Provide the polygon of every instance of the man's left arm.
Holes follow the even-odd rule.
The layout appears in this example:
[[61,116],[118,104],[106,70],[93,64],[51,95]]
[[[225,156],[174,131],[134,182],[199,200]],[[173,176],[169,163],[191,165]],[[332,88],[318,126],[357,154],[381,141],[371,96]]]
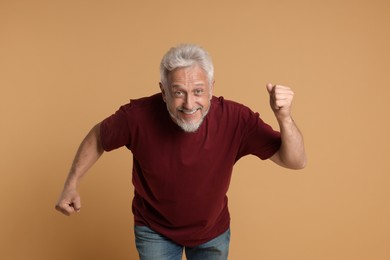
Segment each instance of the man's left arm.
[[307,162],[303,138],[291,115],[291,109],[294,93],[289,87],[278,85],[267,84],[267,89],[270,96],[270,104],[278,122],[280,128],[281,138],[281,147],[270,159],[277,164],[284,167],[292,169],[301,169],[305,167]]

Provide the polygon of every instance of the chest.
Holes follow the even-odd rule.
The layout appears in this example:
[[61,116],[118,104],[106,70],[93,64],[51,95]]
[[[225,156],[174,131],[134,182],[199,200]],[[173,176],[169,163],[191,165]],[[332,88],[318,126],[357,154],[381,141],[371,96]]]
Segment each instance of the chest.
[[139,132],[134,138],[131,150],[135,159],[141,168],[144,176],[154,178],[166,177],[173,178],[187,178],[188,180],[205,177],[212,178],[213,175],[224,174],[230,174],[236,158],[239,143],[233,132],[211,124],[208,120],[205,120],[199,130],[194,133],[186,133],[180,130],[165,128],[165,130],[153,128],[146,131]]

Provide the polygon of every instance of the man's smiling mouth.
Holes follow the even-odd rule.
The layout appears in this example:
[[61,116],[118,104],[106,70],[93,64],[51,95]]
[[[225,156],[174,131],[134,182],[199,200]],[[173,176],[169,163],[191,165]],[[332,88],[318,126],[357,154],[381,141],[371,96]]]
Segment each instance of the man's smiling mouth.
[[199,107],[197,108],[192,110],[182,109],[183,108],[179,109],[178,110],[178,111],[187,115],[191,115],[195,113],[196,112],[202,108]]

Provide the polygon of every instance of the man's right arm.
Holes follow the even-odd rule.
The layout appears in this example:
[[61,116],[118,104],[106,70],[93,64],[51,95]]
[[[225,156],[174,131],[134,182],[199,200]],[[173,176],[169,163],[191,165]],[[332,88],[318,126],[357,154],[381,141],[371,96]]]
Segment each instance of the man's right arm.
[[78,212],[81,208],[80,197],[77,191],[77,187],[81,178],[92,166],[100,157],[104,151],[100,139],[100,123],[93,127],[84,139],[80,145],[74,159],[70,170],[67,178],[65,182],[63,190],[55,207],[59,211],[64,214],[68,216],[75,212]]

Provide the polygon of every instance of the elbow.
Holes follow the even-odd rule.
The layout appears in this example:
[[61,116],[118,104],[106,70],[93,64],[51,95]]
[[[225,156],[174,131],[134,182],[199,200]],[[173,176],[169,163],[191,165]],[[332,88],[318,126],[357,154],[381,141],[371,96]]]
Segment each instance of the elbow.
[[305,168],[306,168],[307,164],[307,158],[305,157],[300,160],[295,162],[296,163],[290,164],[288,168],[295,170],[301,170]]
[[297,164],[295,168],[292,169],[296,170],[300,170],[305,169],[307,165],[307,161],[305,159],[305,161],[299,164]]
[[305,153],[302,154],[298,156],[299,155],[293,156],[285,156],[285,154],[280,152],[275,153],[270,159],[275,163],[285,168],[295,170],[300,170],[306,168],[307,164],[307,158]]
[[291,158],[287,159],[283,158],[279,158],[281,159],[281,166],[293,170],[301,170],[307,167],[307,160],[306,156],[301,156],[303,157],[293,159]]

